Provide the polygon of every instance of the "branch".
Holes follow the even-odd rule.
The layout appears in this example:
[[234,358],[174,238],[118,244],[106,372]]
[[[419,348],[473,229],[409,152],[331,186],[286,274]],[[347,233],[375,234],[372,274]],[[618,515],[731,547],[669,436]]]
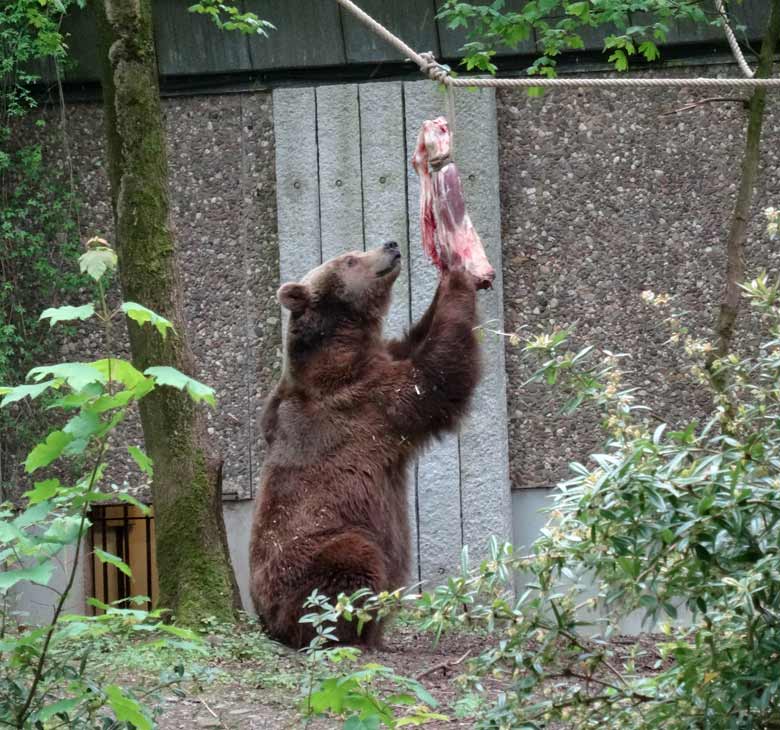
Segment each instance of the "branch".
[[454,662],[450,661],[446,661],[439,663],[420,673],[415,676],[415,680],[418,681],[424,677],[431,674],[440,669],[445,671],[461,664],[464,660],[468,658],[472,650],[470,649]]
[[659,117],[664,117],[673,115],[694,109],[705,104],[712,103],[717,103],[721,102],[725,103],[730,102],[738,102],[747,105],[749,100],[743,97],[709,97],[697,101],[691,102],[677,109],[662,113]]

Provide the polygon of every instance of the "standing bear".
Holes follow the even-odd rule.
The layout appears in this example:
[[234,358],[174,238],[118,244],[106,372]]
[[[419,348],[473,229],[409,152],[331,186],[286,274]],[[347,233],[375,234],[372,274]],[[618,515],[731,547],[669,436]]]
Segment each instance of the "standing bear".
[[[462,271],[444,272],[430,307],[402,340],[385,341],[381,330],[401,264],[397,243],[391,242],[370,251],[344,254],[315,268],[298,283],[285,283],[278,291],[279,302],[290,312],[284,374],[266,404],[262,425],[268,445],[253,522],[250,549],[251,593],[255,607],[273,637],[293,647],[305,646],[314,635],[310,625],[299,624],[305,600],[315,589],[331,598],[365,587],[376,593],[406,585],[410,561],[410,534],[407,511],[407,464],[434,437],[456,428],[479,379],[478,345],[475,337],[476,291],[472,276]],[[340,641],[377,646],[382,628],[373,620],[357,635],[356,625],[344,622],[335,629]]]

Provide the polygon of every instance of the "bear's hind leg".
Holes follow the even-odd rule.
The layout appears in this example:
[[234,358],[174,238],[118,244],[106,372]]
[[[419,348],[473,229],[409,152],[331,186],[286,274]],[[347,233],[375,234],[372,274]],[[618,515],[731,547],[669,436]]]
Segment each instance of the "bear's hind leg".
[[[377,546],[361,534],[354,532],[350,532],[334,537],[315,554],[310,565],[310,573],[304,581],[309,587],[307,598],[315,589],[334,601],[340,593],[350,594],[361,588],[366,588],[377,593],[387,588],[387,575],[385,560]],[[358,635],[357,622],[341,620],[336,626],[335,633],[341,644],[358,644],[376,649],[381,643],[381,626],[379,621],[373,620],[365,624]]]

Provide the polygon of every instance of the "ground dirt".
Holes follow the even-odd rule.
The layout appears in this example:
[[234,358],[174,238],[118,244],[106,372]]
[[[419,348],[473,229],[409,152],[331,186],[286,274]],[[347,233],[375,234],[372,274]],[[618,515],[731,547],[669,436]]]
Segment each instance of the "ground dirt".
[[[205,679],[185,682],[177,692],[170,689],[162,691],[157,726],[160,730],[211,728],[226,730],[341,730],[344,719],[316,717],[305,720],[299,710],[307,670],[306,657],[266,640],[257,630],[236,628],[234,632],[210,635],[206,641],[209,651],[199,660],[207,675]],[[464,667],[462,658],[478,654],[490,644],[488,637],[467,633],[443,637],[436,646],[430,636],[406,625],[397,625],[387,633],[382,651],[363,652],[358,663],[374,662],[391,668],[399,675],[417,678],[439,703],[436,711],[448,716],[450,720],[429,722],[424,727],[434,730],[463,730],[474,727],[474,719],[457,719],[453,705],[458,693],[455,680]],[[142,662],[126,670],[131,684],[146,684],[152,681],[159,667],[145,669]],[[652,637],[615,637],[614,646],[620,656],[638,641],[652,650]],[[649,663],[639,671],[653,671]],[[495,693],[499,686],[487,687]]]

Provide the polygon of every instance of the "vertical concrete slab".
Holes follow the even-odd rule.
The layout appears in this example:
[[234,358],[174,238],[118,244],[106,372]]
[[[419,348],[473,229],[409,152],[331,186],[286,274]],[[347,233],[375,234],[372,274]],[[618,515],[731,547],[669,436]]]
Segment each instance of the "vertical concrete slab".
[[[402,270],[395,284],[392,303],[386,322],[385,333],[387,337],[398,337],[408,328],[410,320],[410,290],[405,135],[402,83],[398,82],[364,84],[359,87],[363,204],[363,226],[366,249],[389,240],[397,241],[403,256]],[[417,514],[415,487],[415,469],[412,463],[407,479],[409,487],[409,518],[412,537],[412,566],[410,580],[419,581]]]
[[[508,430],[506,392],[505,343],[500,336],[485,332],[481,350],[483,374],[481,382],[475,394],[467,421],[462,426],[460,436],[461,499],[462,505],[463,539],[475,557],[484,555],[491,534],[503,541],[511,539],[511,501],[508,460]],[[490,329],[503,331],[503,292],[498,153],[495,94],[493,89],[482,89],[475,92],[456,93],[456,124],[455,157],[462,176],[469,213],[482,240],[488,257],[497,272],[493,290],[478,293],[479,322]]]
[[363,225],[363,198],[361,172],[360,124],[357,85],[335,85],[319,87],[316,91],[317,107],[317,139],[319,155],[319,167],[321,242],[322,261],[325,261],[346,251],[364,248]]
[[361,137],[363,203],[363,226],[366,249],[391,240],[397,241],[403,256],[403,268],[394,286],[393,298],[384,333],[389,336],[398,336],[408,327],[410,315],[409,266],[409,251],[407,227],[406,166],[402,84],[394,82],[360,85],[359,90]]
[[[435,443],[420,457],[417,467],[417,509],[419,518],[420,579],[434,584],[458,566],[462,542],[459,453],[458,439],[456,435],[450,435]],[[416,320],[424,313],[432,298],[438,282],[438,273],[422,252],[419,223],[419,181],[411,165],[418,132],[423,121],[445,113],[446,99],[430,81],[404,82],[404,100],[406,131],[406,159],[409,225],[411,300],[412,319]]]
[[232,565],[240,591],[243,610],[251,615],[256,615],[251,599],[250,588],[249,546],[254,508],[253,502],[246,500],[232,502],[223,502],[223,513]]
[[[17,584],[9,591],[9,607],[12,612],[17,612],[24,623],[35,626],[46,624],[51,621],[58,598],[57,592],[63,592],[67,584],[75,555],[75,546],[71,545],[63,549],[55,560],[56,567],[47,587],[24,581]],[[87,611],[86,602],[92,591],[91,582],[90,561],[86,557],[89,553],[88,539],[83,539],[73,584],[64,605],[64,613],[83,614]]]
[[280,88],[273,91],[273,112],[275,137],[280,278],[281,282],[297,280],[321,262],[320,233],[320,196],[319,189],[315,91],[311,88]]

